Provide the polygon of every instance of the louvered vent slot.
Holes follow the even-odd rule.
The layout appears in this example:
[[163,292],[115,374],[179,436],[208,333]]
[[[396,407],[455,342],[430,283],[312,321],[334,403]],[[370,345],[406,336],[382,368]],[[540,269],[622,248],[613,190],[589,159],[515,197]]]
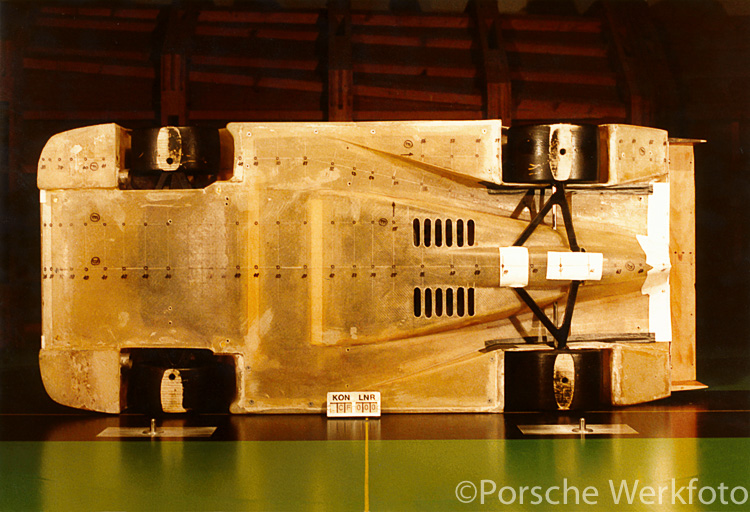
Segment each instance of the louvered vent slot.
[[433,315],[437,317],[447,316],[451,317],[455,315],[460,317],[475,315],[475,288],[470,288],[459,287],[454,290],[453,288],[436,288],[414,289],[413,298],[413,309],[415,317],[421,317],[432,318]]
[[433,245],[437,247],[452,247],[454,244],[459,247],[475,245],[475,234],[476,228],[475,221],[471,219],[465,221],[461,219],[454,220],[450,219],[427,219],[421,220],[416,217],[413,221],[413,242],[416,247],[422,246],[429,247]]

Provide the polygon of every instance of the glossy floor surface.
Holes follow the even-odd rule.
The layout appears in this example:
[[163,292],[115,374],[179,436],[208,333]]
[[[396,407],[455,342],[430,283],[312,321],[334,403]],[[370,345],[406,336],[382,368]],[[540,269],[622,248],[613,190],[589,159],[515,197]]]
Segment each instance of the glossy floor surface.
[[[538,435],[526,436],[518,426],[537,425],[578,425],[581,417],[590,425],[629,425],[636,433],[595,435],[596,438],[707,438],[750,437],[750,393],[743,391],[720,391],[702,390],[675,394],[671,398],[648,404],[607,410],[580,412],[518,412],[499,414],[397,414],[385,415],[378,419],[327,419],[322,415],[235,415],[223,414],[201,415],[171,415],[157,419],[157,430],[163,428],[217,427],[209,439],[213,441],[360,441],[366,439],[387,441],[398,440],[540,439]],[[97,441],[104,430],[110,428],[150,428],[150,417],[139,414],[105,415],[60,408],[57,412],[38,414],[19,413],[0,415],[0,441]],[[540,437],[557,438],[557,434]]]
[[[576,510],[750,510],[750,394],[738,380],[706,390],[679,393],[666,400],[630,407],[579,413],[545,413],[389,415],[369,420],[328,420],[321,415],[179,415],[156,419],[156,431],[194,427],[216,427],[210,438],[150,437],[101,438],[104,430],[134,428],[136,432],[149,431],[151,417],[132,414],[113,416],[73,411],[42,400],[32,386],[15,387],[6,367],[0,413],[0,510]],[[520,426],[546,424],[576,426],[583,416],[589,425],[628,425],[635,433],[617,435],[573,434],[554,436],[524,435]]]
[[125,438],[118,440],[98,437],[106,428],[131,426],[148,432],[151,418],[139,415],[108,416],[80,413],[0,415],[0,510],[569,510],[622,508],[632,510],[748,510],[750,482],[750,402],[745,391],[687,392],[655,404],[584,414],[589,424],[626,424],[638,433],[625,435],[524,436],[518,425],[558,424],[575,426],[581,414],[521,413],[494,415],[390,415],[374,420],[327,420],[321,416],[180,416],[157,420],[157,431],[175,427],[212,426],[217,428],[209,438]]

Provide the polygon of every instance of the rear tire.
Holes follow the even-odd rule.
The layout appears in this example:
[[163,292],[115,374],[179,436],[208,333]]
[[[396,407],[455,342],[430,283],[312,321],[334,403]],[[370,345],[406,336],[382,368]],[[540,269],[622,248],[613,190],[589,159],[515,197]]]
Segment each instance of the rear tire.
[[599,175],[598,127],[594,125],[566,125],[566,137],[569,132],[570,138],[563,143],[558,141],[555,135],[556,125],[527,125],[508,128],[507,143],[503,150],[503,181],[508,183],[539,184],[553,183],[555,179],[552,166],[558,155],[566,155],[571,163],[570,177],[564,182],[571,183],[596,183],[601,181]]
[[603,367],[605,360],[605,351],[597,349],[585,349],[565,350],[543,350],[505,351],[505,409],[510,411],[561,410],[591,410],[604,405]]

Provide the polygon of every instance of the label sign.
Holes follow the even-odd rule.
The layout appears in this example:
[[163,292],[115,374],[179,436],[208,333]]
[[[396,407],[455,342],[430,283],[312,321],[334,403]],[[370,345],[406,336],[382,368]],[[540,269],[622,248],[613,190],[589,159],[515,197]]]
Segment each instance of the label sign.
[[527,287],[529,280],[529,253],[527,247],[517,246],[499,247],[500,261],[500,287]]
[[327,395],[327,417],[380,417],[381,413],[381,397],[380,392],[365,391],[348,392],[329,392]]
[[547,253],[547,274],[546,278],[549,280],[601,280],[603,271],[603,254],[590,252],[553,252],[551,251]]

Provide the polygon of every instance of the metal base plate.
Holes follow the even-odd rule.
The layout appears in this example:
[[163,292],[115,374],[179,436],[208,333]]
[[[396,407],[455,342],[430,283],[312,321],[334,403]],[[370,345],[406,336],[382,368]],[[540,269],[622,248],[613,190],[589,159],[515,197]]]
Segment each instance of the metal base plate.
[[630,435],[639,433],[627,424],[586,424],[583,431],[578,424],[561,425],[559,424],[540,424],[538,425],[518,425],[518,427],[524,435],[599,435],[603,434],[608,435],[614,434],[623,435],[621,434]]
[[175,438],[198,437],[211,437],[215,431],[217,427],[160,427],[152,430],[146,427],[108,427],[98,434],[97,437],[114,438]]

